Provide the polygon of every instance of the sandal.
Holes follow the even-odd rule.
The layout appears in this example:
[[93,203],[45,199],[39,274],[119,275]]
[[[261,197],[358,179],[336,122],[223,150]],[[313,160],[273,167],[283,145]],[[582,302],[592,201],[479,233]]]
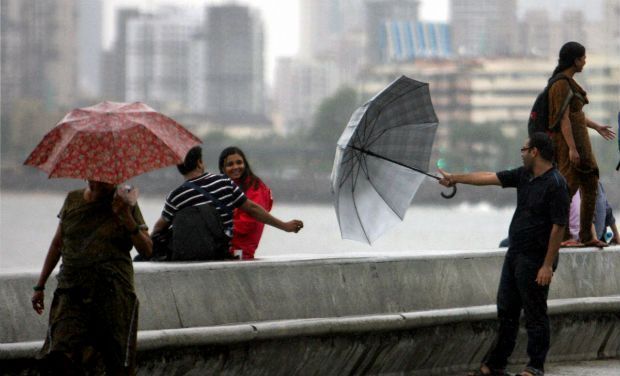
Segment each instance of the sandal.
[[501,369],[492,369],[485,365],[489,371],[488,373],[483,372],[482,370],[482,366],[478,369],[467,373],[467,376],[508,376],[510,375],[503,370]]
[[595,247],[602,248],[610,246],[607,243],[597,239],[593,239],[589,241],[584,243],[584,246],[587,247]]
[[526,367],[522,372],[516,375],[517,376],[544,376],[544,372],[534,368],[528,367]]

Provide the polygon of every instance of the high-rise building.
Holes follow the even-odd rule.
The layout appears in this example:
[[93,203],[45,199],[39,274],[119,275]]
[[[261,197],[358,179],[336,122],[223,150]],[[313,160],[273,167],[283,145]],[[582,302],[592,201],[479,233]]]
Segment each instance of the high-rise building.
[[[76,39],[77,19],[76,4],[74,0],[61,0],[47,1],[25,0],[20,1],[6,0],[2,3],[2,41],[3,67],[2,86],[11,86],[15,91],[6,94],[10,97],[17,97],[41,100],[50,108],[58,106],[70,106],[75,98],[76,80]],[[12,51],[5,50],[5,46]]]
[[323,56],[327,53],[331,52],[333,46],[340,36],[343,30],[342,13],[340,7],[340,0],[300,0],[300,46],[299,50],[300,56],[305,59],[311,59],[319,56]]
[[188,65],[187,106],[191,113],[202,114],[206,113],[206,69],[207,47],[206,38],[203,32],[197,31],[191,35],[189,42],[188,61]]
[[385,26],[387,21],[401,21],[414,22],[418,21],[418,16],[419,0],[366,0],[366,26],[365,30],[366,38],[366,62],[369,64],[375,64],[381,62],[386,50],[385,41],[386,41],[385,34],[386,30]]
[[77,53],[78,82],[79,92],[86,96],[93,97],[99,96],[100,92],[101,63],[102,59],[102,5],[101,0],[91,0],[87,1],[77,1],[78,11],[77,40],[78,44]]
[[544,9],[527,9],[521,23],[520,44],[521,48],[519,52],[526,56],[543,57],[548,57],[553,55],[557,51],[553,51],[551,42],[553,25],[551,23],[548,12]]
[[263,23],[257,11],[246,6],[234,5],[222,5],[206,7],[205,31],[207,43],[206,76],[206,107],[207,113],[222,121],[230,120],[237,121],[241,118],[248,118],[265,117],[264,54]]
[[172,108],[181,110],[189,108],[189,71],[190,41],[200,26],[200,21],[188,13],[176,8],[165,7],[155,13],[131,19],[127,24],[126,57],[125,97],[127,101],[144,101],[159,108],[164,107]]
[[562,44],[569,41],[577,41],[587,46],[587,40],[586,27],[584,14],[581,10],[573,9],[567,9],[563,11],[559,24],[561,39]]
[[1,93],[0,97],[1,103],[1,109],[0,114],[5,118],[6,113],[9,108],[12,101],[22,95],[23,90],[21,84],[24,79],[24,70],[20,63],[22,54],[22,37],[21,32],[24,28],[23,21],[20,20],[21,12],[21,0],[2,0],[0,3],[0,39],[1,43],[0,64],[1,83],[0,87]]
[[417,59],[444,59],[452,56],[452,51],[450,29],[448,25],[444,23],[405,21],[387,21],[383,24],[385,29],[382,34],[381,45],[381,62],[387,62],[410,61]]
[[300,45],[299,54],[302,59],[314,59],[332,55],[339,47],[340,40],[348,34],[355,32],[363,32],[365,25],[365,11],[364,0],[300,0],[299,12],[300,18]]
[[294,60],[307,62],[314,60],[328,61],[338,67],[338,81],[344,83],[352,83],[363,66],[364,62],[366,35],[365,37],[366,15],[365,0],[300,0],[300,36],[299,59]]
[[338,77],[338,66],[329,60],[307,60],[288,58],[280,58],[277,63],[274,88],[274,95],[275,109],[279,122],[278,126],[282,133],[290,133],[301,130],[307,129],[311,126],[314,113],[318,108],[322,100],[334,93],[339,86]]
[[17,149],[31,146],[33,140],[42,135],[44,131],[43,126],[50,126],[27,118],[36,112],[64,110],[73,105],[76,99],[77,79],[77,45],[76,41],[77,17],[76,0],[51,0],[47,1],[27,0],[2,0],[0,4],[1,26],[0,35],[2,50],[0,77],[1,87],[2,144]]
[[[557,62],[557,58],[534,59],[526,58],[481,59],[480,58],[438,61],[418,61],[407,64],[389,64],[376,66],[360,80],[362,95],[370,97],[388,83],[402,74],[414,76],[421,81],[429,82],[434,106],[440,122],[485,125],[502,128],[503,132],[512,135],[517,135],[519,131],[525,131],[528,117],[535,98],[543,89]],[[582,74],[576,78],[583,86],[588,88],[590,103],[585,109],[589,116],[599,121],[608,122],[613,121],[617,113],[618,96],[620,92],[620,62],[600,56],[589,56],[586,68]]]
[[118,101],[125,101],[126,82],[125,84],[126,74],[127,32],[127,25],[131,19],[140,17],[141,13],[137,8],[125,8],[119,10],[116,15],[115,38],[112,48],[104,53],[103,64],[101,71],[101,88],[103,97],[107,100]]
[[620,57],[620,0],[605,0],[603,11],[603,34],[606,41],[605,52],[610,56]]
[[453,43],[455,52],[462,56],[479,56],[492,57],[513,55],[516,51],[518,30],[517,15],[517,0],[451,0],[451,16]]

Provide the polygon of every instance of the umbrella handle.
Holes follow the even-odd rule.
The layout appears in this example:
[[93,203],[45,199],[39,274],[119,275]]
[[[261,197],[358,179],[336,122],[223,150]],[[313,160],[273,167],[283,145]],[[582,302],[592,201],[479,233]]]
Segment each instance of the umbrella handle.
[[457,192],[457,188],[455,184],[453,187],[452,185],[452,192],[447,194],[443,192],[441,194],[442,197],[446,199],[450,199],[454,197],[455,196]]

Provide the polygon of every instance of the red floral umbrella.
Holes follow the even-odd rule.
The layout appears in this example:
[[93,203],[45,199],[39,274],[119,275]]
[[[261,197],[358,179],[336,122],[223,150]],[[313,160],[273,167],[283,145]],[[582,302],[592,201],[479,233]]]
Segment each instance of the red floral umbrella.
[[44,137],[24,163],[39,168],[48,173],[50,178],[63,177],[92,180],[116,184],[143,173],[182,162],[188,150],[202,141],[172,119],[139,102],[129,103],[103,102],[93,106],[77,109],[70,112]]

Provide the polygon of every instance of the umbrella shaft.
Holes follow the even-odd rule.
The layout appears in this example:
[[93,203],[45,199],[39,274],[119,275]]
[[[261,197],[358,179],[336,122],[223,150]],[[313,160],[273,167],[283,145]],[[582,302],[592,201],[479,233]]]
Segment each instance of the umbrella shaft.
[[364,149],[353,146],[349,146],[355,150],[374,157],[393,163],[412,170],[423,174],[429,177],[433,178],[437,180],[440,180],[440,178],[434,175],[428,173],[422,170],[404,164],[400,162],[394,160],[374,153],[374,152]]

